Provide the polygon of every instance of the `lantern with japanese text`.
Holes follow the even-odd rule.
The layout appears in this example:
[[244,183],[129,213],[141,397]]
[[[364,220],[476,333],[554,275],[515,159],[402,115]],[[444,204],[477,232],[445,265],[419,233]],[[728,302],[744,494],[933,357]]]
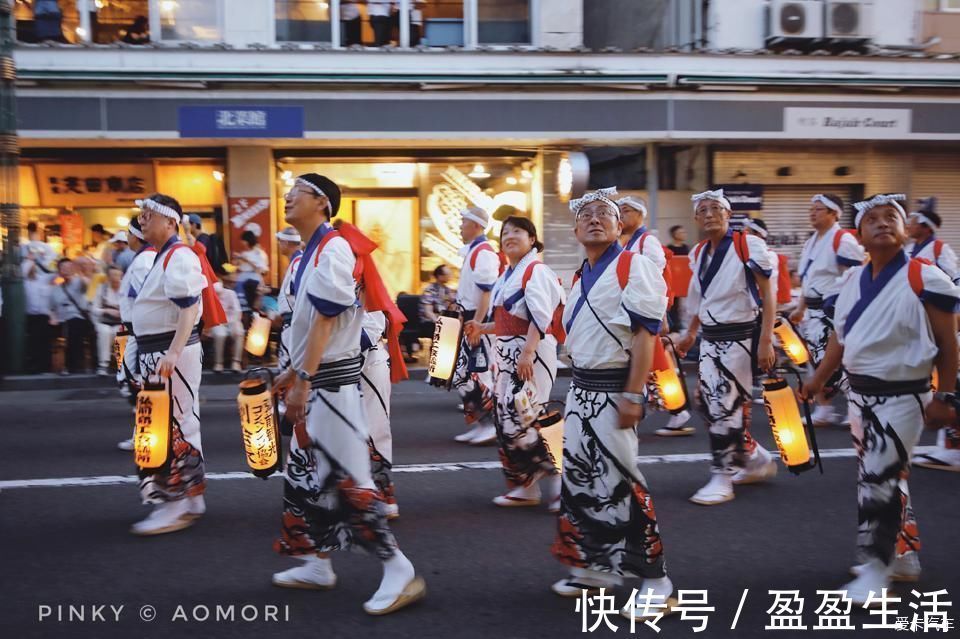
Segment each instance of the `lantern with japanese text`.
[[128,334],[125,327],[121,327],[115,336],[114,345],[114,353],[117,370],[122,372],[126,346],[128,338]]
[[172,446],[171,425],[171,395],[166,381],[162,379],[158,382],[145,381],[142,388],[137,395],[136,406],[136,418],[134,434],[134,450],[135,462],[142,474],[164,468],[170,456]]
[[783,462],[790,472],[797,474],[810,469],[819,464],[820,460],[807,402],[803,402],[805,419],[801,417],[797,398],[792,388],[783,377],[772,375],[762,381],[764,402],[773,434]]
[[546,447],[552,458],[554,464],[557,469],[562,471],[562,465],[564,446],[563,436],[564,432],[564,423],[562,405],[560,410],[544,410],[543,414],[537,419],[536,424],[539,429],[539,433],[544,442]]
[[773,331],[781,347],[793,364],[797,366],[805,366],[810,360],[810,356],[805,342],[797,333],[792,323],[788,320],[782,317],[778,317],[775,322]]
[[674,358],[665,348],[660,338],[655,338],[654,355],[650,375],[650,379],[659,402],[664,409],[674,414],[681,413],[687,406],[687,395],[683,380]]
[[271,322],[269,318],[254,314],[251,320],[251,323],[246,336],[245,347],[246,351],[252,355],[260,358],[265,353],[269,340],[271,326]]
[[269,378],[265,379],[256,375],[266,369],[254,369],[239,385],[238,403],[243,441],[247,462],[253,474],[265,479],[279,469],[281,464],[281,441],[276,406],[271,389]]
[[436,322],[429,362],[429,374],[434,385],[446,385],[449,389],[456,367],[461,345],[463,324],[458,313],[451,311],[444,311]]

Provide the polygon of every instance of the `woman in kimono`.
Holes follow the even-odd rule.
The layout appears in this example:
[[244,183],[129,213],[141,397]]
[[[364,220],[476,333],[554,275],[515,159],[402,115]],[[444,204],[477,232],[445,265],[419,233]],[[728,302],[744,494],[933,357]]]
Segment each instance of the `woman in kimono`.
[[469,337],[480,332],[496,334],[496,375],[494,386],[496,401],[496,425],[500,457],[509,490],[492,501],[502,507],[535,506],[541,502],[540,480],[547,478],[547,494],[552,512],[559,509],[560,476],[557,470],[558,459],[554,459],[534,422],[524,422],[516,407],[515,397],[528,382],[534,386],[536,402],[541,405],[549,400],[557,369],[557,341],[550,329],[555,311],[563,302],[564,294],[556,274],[538,258],[544,246],[538,241],[536,227],[529,219],[513,216],[504,220],[499,243],[510,265],[493,286],[494,321],[483,324],[473,321],[467,323],[465,330]]

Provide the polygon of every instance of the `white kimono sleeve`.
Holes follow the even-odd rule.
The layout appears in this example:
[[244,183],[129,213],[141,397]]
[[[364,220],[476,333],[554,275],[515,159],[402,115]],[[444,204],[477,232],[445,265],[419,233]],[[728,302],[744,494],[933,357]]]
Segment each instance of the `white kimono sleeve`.
[[[199,302],[201,293],[208,285],[206,278],[201,270],[201,266],[198,256],[190,249],[185,247],[174,251],[169,257],[169,261],[165,266],[163,281],[163,291],[165,296],[181,308],[188,308]],[[157,267],[164,267],[163,262]]]
[[563,301],[563,292],[556,275],[548,266],[541,264],[534,267],[529,281],[524,292],[524,298],[530,321],[536,325],[542,337],[549,329],[556,309]]
[[844,233],[841,239],[836,252],[836,259],[838,264],[842,267],[848,267],[857,266],[863,264],[866,255],[863,247],[851,233]]
[[651,260],[661,272],[666,268],[666,257],[661,242],[651,234],[646,237],[643,246],[643,250],[641,254]]
[[641,255],[635,255],[631,261],[630,276],[622,294],[619,312],[611,320],[611,324],[627,327],[634,333],[643,328],[654,335],[658,334],[667,309],[667,293],[666,284],[661,272],[652,261]]
[[373,312],[365,312],[362,322],[361,345],[361,350],[366,350],[380,342],[386,329],[386,321],[385,314],[381,311],[375,311]]
[[840,277],[840,286],[835,305],[834,324],[836,337],[842,346],[845,341],[844,329],[847,317],[859,298],[859,283],[863,266],[847,269]]
[[959,311],[958,302],[960,302],[960,291],[944,271],[933,265],[923,264],[921,272],[923,288],[919,296],[922,301],[946,312],[955,313]]
[[960,275],[958,271],[958,262],[956,253],[949,244],[944,244],[942,248],[941,254],[936,264],[943,270],[952,281],[956,282]]
[[338,237],[330,240],[319,255],[317,265],[310,274],[305,291],[313,307],[324,316],[335,317],[351,306],[356,302],[356,283],[353,276],[356,259],[347,241]]
[[770,250],[764,240],[756,236],[746,235],[746,241],[748,253],[747,267],[751,269],[754,273],[770,279],[776,270],[776,258]]
[[476,256],[476,260],[475,267],[473,271],[473,280],[477,287],[486,292],[491,291],[500,274],[499,269],[500,264],[498,256],[494,251],[482,250]]

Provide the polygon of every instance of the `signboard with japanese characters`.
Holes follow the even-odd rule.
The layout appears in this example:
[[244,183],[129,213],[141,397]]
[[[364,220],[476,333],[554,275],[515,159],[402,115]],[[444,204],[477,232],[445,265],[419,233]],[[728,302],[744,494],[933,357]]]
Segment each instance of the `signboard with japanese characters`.
[[270,197],[240,197],[228,199],[229,232],[230,236],[230,251],[236,264],[235,257],[247,247],[242,243],[241,237],[245,229],[259,230],[259,246],[266,252],[269,264],[273,263],[271,257],[273,242],[270,214]]
[[40,204],[44,207],[133,207],[135,200],[156,191],[152,164],[36,164],[35,168]]
[[298,138],[303,137],[304,125],[303,106],[266,106],[226,105],[224,106],[180,106],[178,112],[178,126],[181,137],[188,138]]

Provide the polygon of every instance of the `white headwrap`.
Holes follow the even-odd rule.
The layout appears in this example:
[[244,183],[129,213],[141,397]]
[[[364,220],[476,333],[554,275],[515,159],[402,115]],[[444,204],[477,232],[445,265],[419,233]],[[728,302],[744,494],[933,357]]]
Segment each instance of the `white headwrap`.
[[484,209],[477,207],[471,207],[464,209],[461,213],[461,217],[472,221],[476,223],[486,230],[490,226],[489,214]]
[[755,232],[761,237],[765,239],[768,237],[768,231],[755,222],[752,218],[747,218],[744,224],[745,227],[750,229]]
[[173,209],[154,200],[149,198],[135,200],[135,205],[142,210],[147,209],[174,220],[179,224],[181,220],[180,214],[179,214]]
[[250,222],[243,227],[243,230],[252,232],[257,238],[261,237],[262,233],[262,227],[258,224],[254,222]]
[[627,205],[639,211],[646,217],[648,213],[646,206],[642,199],[632,196],[627,196],[617,200],[616,203],[618,206]]
[[855,228],[859,228],[862,219],[866,212],[878,206],[889,205],[895,208],[905,223],[907,218],[906,214],[900,203],[906,200],[906,194],[878,194],[869,200],[858,202],[853,205],[857,212],[855,222]]
[[582,209],[588,204],[592,202],[599,201],[607,203],[617,213],[618,219],[620,214],[617,202],[613,200],[617,193],[617,187],[613,186],[599,189],[585,194],[580,198],[570,200],[569,205],[570,210],[578,217]]
[[146,241],[141,230],[139,230],[131,224],[128,224],[127,230],[129,234],[130,234],[142,241]]
[[294,243],[300,243],[302,240],[298,231],[292,227],[288,227],[283,229],[275,234],[276,238],[283,241]]
[[691,200],[695,211],[699,203],[704,200],[712,200],[716,201],[729,211],[732,211],[732,207],[728,199],[725,197],[723,189],[709,190],[691,196]]
[[303,178],[299,177],[295,179],[295,184],[301,185],[306,187],[312,190],[318,195],[325,197],[327,197],[320,187],[317,186],[311,182]]
[[912,212],[909,217],[916,219],[920,223],[924,224],[932,230],[936,230],[940,227],[934,221],[927,217],[924,213],[920,212]]
[[835,212],[839,215],[843,214],[843,209],[834,202],[822,194],[815,194],[811,199],[810,203],[814,204],[819,202],[829,209],[833,210]]

